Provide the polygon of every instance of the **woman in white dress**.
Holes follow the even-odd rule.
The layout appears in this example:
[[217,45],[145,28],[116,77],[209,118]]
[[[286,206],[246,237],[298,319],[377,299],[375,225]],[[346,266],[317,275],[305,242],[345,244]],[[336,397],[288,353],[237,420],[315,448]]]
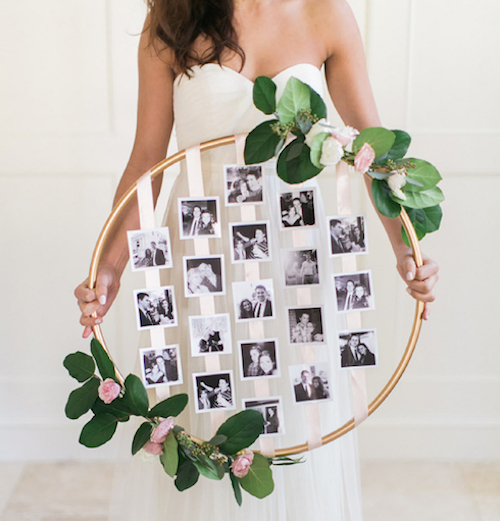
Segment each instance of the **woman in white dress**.
[[[208,140],[250,131],[266,117],[252,105],[253,80],[260,75],[270,76],[277,85],[279,97],[291,75],[303,81],[323,95],[323,64],[329,92],[345,124],[360,129],[380,124],[367,75],[363,47],[356,23],[346,0],[156,0],[152,2],[139,47],[139,100],[137,134],[131,157],[117,190],[115,203],[142,174],[165,157],[175,115],[178,146],[183,149]],[[189,521],[233,520],[294,521],[307,519],[360,520],[355,452],[351,435],[309,454],[304,464],[274,470],[275,492],[263,501],[246,495],[241,509],[233,499],[229,479],[222,483],[203,479],[187,492],[179,493],[159,466],[136,465],[121,485],[123,510],[116,515],[122,519],[157,520],[171,518]],[[128,259],[125,230],[140,228],[136,209],[131,207],[120,228],[103,254],[95,290],[89,290],[85,281],[75,291],[82,313],[85,338],[90,334],[92,325],[101,323],[118,291],[120,277]],[[281,347],[277,361],[282,378],[269,379],[271,394],[283,396],[285,433],[277,443],[287,447],[306,440],[302,406],[294,405],[287,366],[301,363],[300,352],[288,346],[288,315],[282,314],[277,321],[266,321],[266,337],[277,337]],[[261,263],[261,279],[274,279],[275,310],[298,304],[288,296],[282,271],[281,249],[292,247],[289,231],[280,231],[281,214],[276,193],[288,191],[276,175],[267,173],[261,183],[268,194],[267,205],[257,207],[257,220],[269,220],[268,241],[273,262]],[[424,318],[429,317],[428,303],[433,300],[438,266],[426,257],[423,268],[416,269],[410,251],[401,240],[399,222],[382,218],[397,259],[397,268],[413,297],[426,302]],[[175,285],[177,307],[192,316],[200,313],[198,299],[184,299],[182,256],[194,254],[193,240],[180,240],[176,198],[189,196],[186,175],[182,170],[172,191],[166,217],[174,247],[174,265],[162,283]],[[224,195],[223,165],[236,162],[233,146],[203,154],[204,192],[220,196],[222,225],[240,220],[237,207],[223,207]],[[347,374],[332,371],[329,392],[339,400],[320,404],[323,432],[327,432],[351,415]],[[185,386],[172,389],[173,393],[190,390],[191,373],[204,371],[201,359],[189,357],[189,332],[184,326],[168,330],[168,344],[180,343]],[[196,414],[192,403],[177,422],[191,432],[208,440],[212,434],[209,414]],[[230,295],[231,281],[242,280],[242,265],[226,266],[227,297],[216,297],[216,313],[233,312]],[[223,369],[234,369],[238,407],[241,399],[254,397],[251,382],[239,382],[238,356],[222,358]],[[334,313],[333,288],[323,287],[310,290],[325,310]],[[228,265],[232,241],[227,237],[211,240],[211,253],[225,254]],[[326,220],[319,217],[320,226],[307,234],[316,246],[327,240]],[[237,324],[234,335],[239,341],[248,338],[247,324]],[[329,266],[319,267],[320,280],[329,280]],[[317,212],[333,214],[318,198],[316,204]],[[326,338],[335,338],[330,321],[325,321]],[[339,364],[331,348],[325,356]],[[160,185],[159,180],[154,187],[157,195]]]

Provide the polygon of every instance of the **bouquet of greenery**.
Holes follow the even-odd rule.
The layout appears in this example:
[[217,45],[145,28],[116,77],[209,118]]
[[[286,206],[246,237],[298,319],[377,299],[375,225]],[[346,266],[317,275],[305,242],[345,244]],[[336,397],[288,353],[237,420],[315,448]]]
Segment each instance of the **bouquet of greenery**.
[[[420,239],[439,228],[442,216],[440,204],[445,198],[437,183],[442,179],[436,168],[425,160],[405,157],[412,138],[403,130],[390,130],[380,127],[367,128],[359,132],[351,127],[337,128],[326,122],[326,106],[319,94],[306,84],[295,78],[290,78],[280,99],[276,101],[276,85],[269,77],[259,77],[255,82],[253,92],[254,105],[261,111],[275,117],[258,125],[247,137],[245,149],[245,162],[249,164],[262,163],[277,155],[277,175],[286,182],[291,184],[300,183],[317,175],[327,166],[334,166],[341,160],[352,166],[358,174],[364,174],[372,177],[372,194],[376,207],[382,215],[391,218],[398,217],[403,206],[407,212]],[[408,245],[406,234],[402,228],[403,238]]]

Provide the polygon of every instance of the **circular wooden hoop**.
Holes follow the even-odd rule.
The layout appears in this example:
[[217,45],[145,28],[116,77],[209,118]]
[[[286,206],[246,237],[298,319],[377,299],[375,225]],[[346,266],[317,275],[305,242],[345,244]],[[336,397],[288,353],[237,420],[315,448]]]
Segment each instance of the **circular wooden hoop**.
[[[415,349],[422,324],[422,316],[425,304],[417,300],[412,328],[405,350],[399,363],[389,380],[381,391],[368,406],[368,417],[380,406],[393,390],[406,369]],[[136,193],[138,185],[134,184],[123,196],[113,209],[100,234],[92,258],[89,276],[89,289],[95,287],[99,262],[109,231],[125,206]],[[412,224],[403,207],[399,219],[407,234],[417,267],[422,266],[423,262],[418,239]],[[151,178],[155,178],[167,168],[184,159],[187,153],[183,150],[157,164],[151,170]],[[322,445],[332,442],[355,428],[355,420],[352,418],[343,425],[322,437]],[[205,151],[231,144],[235,142],[235,136],[229,136],[200,144],[200,150]],[[309,451],[307,443],[303,444],[276,450],[276,456],[290,456]],[[94,336],[100,341],[107,353],[111,356],[105,342],[100,326],[96,324],[93,328]],[[123,385],[123,377],[117,370],[117,377]]]

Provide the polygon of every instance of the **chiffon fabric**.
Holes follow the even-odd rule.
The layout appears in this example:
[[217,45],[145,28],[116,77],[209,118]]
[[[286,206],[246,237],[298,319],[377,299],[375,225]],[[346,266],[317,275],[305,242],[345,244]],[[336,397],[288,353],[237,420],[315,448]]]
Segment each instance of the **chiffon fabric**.
[[[230,521],[302,521],[309,519],[316,521],[361,521],[355,433],[351,433],[334,442],[305,454],[303,463],[285,467],[273,467],[275,490],[269,497],[259,500],[244,492],[243,504],[240,508],[234,499],[228,475],[220,482],[201,477],[195,487],[179,493],[158,462],[146,464],[137,457],[118,467],[111,519],[150,521]],[[283,249],[293,248],[291,228],[282,230],[279,193],[315,189],[316,227],[307,227],[307,247],[317,249],[320,285],[311,286],[312,306],[323,306],[323,324],[326,342],[315,347],[316,361],[329,363],[329,388],[331,399],[319,402],[322,434],[330,432],[352,416],[350,398],[349,373],[340,370],[340,358],[336,341],[335,301],[331,277],[333,262],[328,253],[327,215],[336,215],[336,193],[321,182],[311,181],[292,188],[277,177],[273,161],[264,166],[263,184],[266,204],[256,206],[256,221],[269,221],[268,238],[272,261],[259,263],[261,279],[273,279],[276,319],[264,321],[265,338],[278,339],[278,366],[281,377],[269,379],[270,396],[282,396],[285,434],[273,438],[277,449],[303,443],[307,440],[304,405],[295,403],[288,367],[302,363],[301,348],[290,343],[287,306],[297,306],[296,291],[285,286]],[[174,88],[174,108],[178,150],[221,137],[248,132],[269,117],[257,110],[252,101],[253,82],[233,70],[213,63],[201,67],[195,66],[191,78],[184,74],[176,78]],[[184,165],[172,188],[164,224],[169,227],[173,253],[173,268],[162,270],[162,285],[174,285],[180,326],[165,329],[166,344],[180,344],[184,384],[171,387],[171,393],[189,392],[191,402],[175,422],[200,438],[210,439],[213,433],[210,414],[195,412],[196,391],[193,387],[192,373],[206,372],[204,357],[191,357],[188,316],[200,314],[199,298],[185,298],[182,257],[195,255],[194,240],[180,240],[178,198],[189,197],[186,171]],[[242,409],[242,398],[255,398],[254,381],[242,381],[237,341],[249,339],[248,323],[234,323],[232,282],[245,280],[244,265],[231,263],[229,223],[242,221],[240,208],[225,206],[223,165],[236,163],[235,147],[231,145],[201,153],[205,196],[219,196],[223,238],[209,238],[210,254],[224,254],[226,296],[214,296],[216,313],[231,313],[233,353],[220,355],[221,370],[233,370],[236,410],[226,412],[226,418]],[[323,73],[311,64],[298,64],[281,71],[274,79],[280,97],[288,79],[293,76],[308,84],[318,92],[324,94]]]

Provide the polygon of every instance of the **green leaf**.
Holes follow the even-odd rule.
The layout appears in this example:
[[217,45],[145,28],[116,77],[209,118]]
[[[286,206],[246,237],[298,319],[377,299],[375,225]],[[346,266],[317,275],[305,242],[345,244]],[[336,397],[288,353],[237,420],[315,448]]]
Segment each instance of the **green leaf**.
[[[431,233],[437,231],[439,228],[443,214],[440,205],[437,205],[432,207],[416,209],[408,208],[407,212],[417,232],[418,236],[419,232],[423,234],[422,237],[427,233]],[[422,238],[419,235],[419,240]]]
[[383,215],[390,218],[395,218],[399,216],[401,210],[401,206],[391,198],[390,193],[391,192],[387,184],[383,181],[372,179],[372,196],[378,211]]
[[231,472],[229,474],[236,501],[240,507],[242,504],[242,495],[239,481],[237,477]]
[[71,392],[68,398],[65,409],[66,416],[71,419],[77,419],[91,409],[98,397],[98,388],[100,384],[100,380],[96,377],[94,377],[89,380],[81,387]]
[[137,430],[134,436],[132,444],[132,455],[134,455],[141,449],[142,449],[147,442],[150,441],[151,434],[153,427],[152,423],[147,422],[143,422]]
[[258,453],[254,453],[254,458],[247,475],[239,480],[242,488],[252,495],[261,499],[272,493],[274,486],[271,469],[267,460],[265,457]]
[[175,486],[179,491],[183,491],[193,486],[197,483],[200,474],[198,470],[192,462],[186,460],[178,467],[177,476],[174,482]]
[[165,471],[170,477],[174,477],[176,475],[179,461],[178,448],[178,444],[176,439],[172,431],[170,431],[167,436],[163,444],[164,453],[160,456],[160,460],[163,466]]
[[130,417],[130,412],[123,403],[122,399],[116,399],[110,404],[105,404],[102,400],[98,398],[92,407],[92,411],[96,414],[107,413],[112,414],[120,421],[127,421]]
[[322,152],[322,147],[323,143],[330,134],[326,133],[320,133],[315,136],[311,145],[310,155],[310,159],[313,165],[320,169],[324,168],[324,165],[321,164],[320,160]]
[[369,170],[368,175],[374,179],[380,180],[384,180],[388,178],[391,175],[388,173],[386,173],[374,171],[370,171]]
[[395,136],[395,141],[388,153],[386,159],[396,160],[404,157],[410,145],[411,141],[411,137],[407,132],[400,130],[392,130]]
[[286,157],[286,161],[289,162],[301,157],[302,152],[304,147],[306,146],[303,140],[297,139],[296,139],[290,143],[290,146]]
[[95,371],[95,364],[92,357],[82,352],[78,351],[78,352],[68,355],[64,360],[63,364],[71,376],[80,382],[84,382],[93,376]]
[[224,443],[226,442],[227,438],[225,435],[221,435],[217,434],[219,435],[215,435],[212,439],[208,441],[209,444],[213,446],[219,446]]
[[279,156],[277,164],[277,172],[279,177],[286,182],[290,184],[300,183],[317,175],[321,172],[322,168],[318,168],[311,162],[310,155],[310,149],[306,146],[302,146],[300,156],[288,160],[288,154],[293,150],[298,150],[291,146],[297,141],[302,144],[304,137],[299,137],[286,146]]
[[113,363],[99,341],[94,338],[91,342],[91,351],[97,364],[100,373],[103,380],[110,378],[116,380],[114,365]]
[[418,191],[427,190],[434,187],[442,178],[437,169],[430,163],[421,159],[409,158],[404,160],[416,165],[415,168],[408,169],[408,177],[421,183],[421,187],[408,184],[405,187],[405,193],[409,191]]
[[97,414],[83,427],[80,437],[79,442],[86,447],[93,448],[103,445],[112,438],[116,430],[117,425],[117,421],[116,417],[110,414]]
[[146,417],[148,413],[149,402],[146,390],[141,380],[136,375],[130,374],[125,380],[125,393],[122,400],[124,404],[133,414]]
[[276,146],[274,153],[274,156],[278,156],[285,142],[285,139],[281,138]]
[[444,196],[441,190],[436,185],[432,188],[424,191],[406,191],[405,189],[406,200],[401,202],[402,205],[409,208],[426,208],[435,206],[439,204],[444,201]]
[[273,114],[276,110],[276,85],[270,78],[263,76],[259,76],[255,81],[253,89],[253,100],[256,107],[258,109],[266,114]]
[[221,480],[224,475],[224,468],[216,462],[209,459],[209,457],[203,454],[204,455],[199,455],[193,463],[201,474],[206,477],[210,479],[217,480]]
[[353,151],[355,154],[360,150],[364,143],[369,143],[374,150],[376,158],[384,155],[390,150],[394,143],[396,138],[395,134],[391,131],[382,127],[371,127],[363,130],[360,133],[353,142]]
[[262,123],[252,130],[246,138],[244,154],[245,164],[254,164],[264,162],[272,158],[277,146],[280,141],[280,137],[271,129],[271,125],[276,124],[278,120],[269,120]]
[[310,93],[310,106],[312,114],[317,116],[319,119],[323,119],[327,117],[327,110],[326,105],[322,98],[315,90],[309,87]]
[[249,447],[259,436],[263,429],[264,421],[262,414],[255,410],[245,410],[231,417],[222,424],[217,431],[217,435],[221,434],[226,436],[227,440],[219,447],[221,451],[226,454],[232,455],[245,448]]
[[178,394],[160,402],[151,409],[148,414],[149,418],[157,417],[161,417],[166,418],[171,416],[175,417],[179,415],[185,408],[187,404],[189,399],[187,394]]
[[310,87],[293,76],[287,82],[285,89],[278,103],[277,108],[278,115],[281,123],[285,124],[293,121],[300,110],[306,110],[311,108],[311,100]]

